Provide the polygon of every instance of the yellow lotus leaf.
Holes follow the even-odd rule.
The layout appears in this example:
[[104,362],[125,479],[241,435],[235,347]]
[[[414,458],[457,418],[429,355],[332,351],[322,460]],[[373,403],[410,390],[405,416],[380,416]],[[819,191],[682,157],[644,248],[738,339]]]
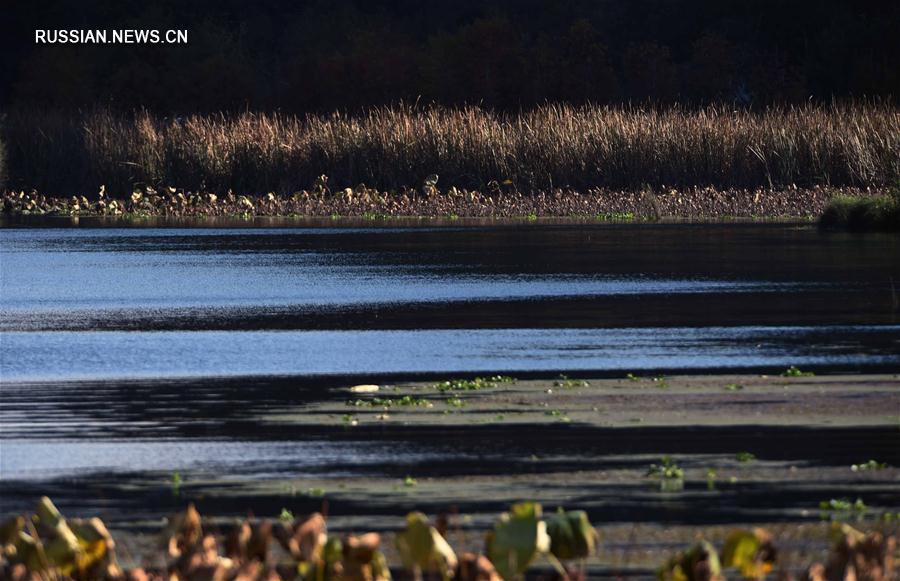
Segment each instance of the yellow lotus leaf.
[[428,523],[427,517],[422,512],[410,512],[406,518],[406,529],[396,536],[396,545],[405,569],[412,570],[417,567],[423,570],[437,570],[444,578],[448,578],[456,568],[458,561],[454,551],[440,533]]
[[522,574],[528,567],[537,555],[549,552],[550,546],[550,538],[547,533],[546,524],[542,519],[542,508],[540,504],[524,502],[513,505],[509,512],[501,514],[492,531],[488,532],[486,554],[503,578],[510,579]]

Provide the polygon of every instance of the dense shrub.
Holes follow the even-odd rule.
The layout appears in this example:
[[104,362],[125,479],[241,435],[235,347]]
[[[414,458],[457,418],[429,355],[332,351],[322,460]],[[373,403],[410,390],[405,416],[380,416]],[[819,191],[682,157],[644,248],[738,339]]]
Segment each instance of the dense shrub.
[[820,225],[825,228],[845,228],[852,231],[900,231],[900,195],[896,190],[892,196],[879,195],[867,196],[836,196],[829,202],[820,218]]

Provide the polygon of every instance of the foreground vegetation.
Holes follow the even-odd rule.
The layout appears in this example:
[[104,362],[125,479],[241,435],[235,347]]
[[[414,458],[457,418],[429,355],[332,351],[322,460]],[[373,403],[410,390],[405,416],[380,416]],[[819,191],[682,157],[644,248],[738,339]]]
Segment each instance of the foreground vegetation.
[[[41,498],[34,514],[14,517],[0,525],[0,571],[6,579],[221,579],[388,580],[392,578],[378,533],[337,536],[328,534],[325,516],[319,512],[298,520],[285,509],[277,522],[244,520],[219,536],[205,529],[200,514],[193,505],[170,519],[161,537],[168,565],[161,570],[123,569],[116,558],[115,541],[100,518],[66,520],[47,497]],[[395,535],[395,548],[402,566],[394,569],[398,577],[497,581],[519,579],[539,560],[549,564],[554,572],[550,579],[585,579],[584,559],[598,552],[599,535],[583,511],[559,512],[545,517],[540,504],[524,502],[513,505],[486,533],[484,553],[456,553],[446,540],[447,520],[440,518],[434,527],[420,511],[407,514],[405,529]],[[704,539],[662,564],[657,572],[659,579],[703,581],[724,580],[726,571],[736,578],[763,579],[777,566],[776,540],[766,530],[732,530],[720,551]],[[849,526],[835,523],[832,529],[833,547],[826,564],[815,563],[800,577],[811,580],[850,579],[892,580],[896,538],[877,532],[865,534]],[[794,578],[789,571],[780,571],[781,578]]]
[[858,104],[750,110],[716,106],[700,109],[548,105],[515,114],[502,114],[475,107],[456,109],[401,106],[374,108],[355,116],[339,113],[298,117],[275,113],[166,117],[143,112],[127,115],[101,110],[81,115],[42,111],[10,112],[3,126],[8,188],[55,196],[92,195],[103,185],[112,197],[126,198],[137,188],[173,188],[187,192],[290,195],[315,188],[331,193],[349,188],[400,194],[406,189],[478,190],[491,197],[599,189],[634,192],[692,188],[781,190],[819,186],[884,188],[900,181],[900,111],[891,104]]

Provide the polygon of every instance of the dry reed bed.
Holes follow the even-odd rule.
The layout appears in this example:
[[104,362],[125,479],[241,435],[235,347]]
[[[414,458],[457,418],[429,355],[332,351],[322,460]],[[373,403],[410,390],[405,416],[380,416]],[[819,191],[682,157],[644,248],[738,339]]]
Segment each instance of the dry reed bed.
[[94,194],[103,183],[113,195],[127,196],[135,185],[173,186],[191,191],[286,194],[309,188],[320,174],[328,174],[332,187],[355,187],[361,183],[384,190],[421,186],[426,175],[438,173],[442,189],[451,186],[484,190],[493,179],[525,194],[562,188],[583,191],[593,188],[628,190],[700,187],[781,189],[791,186],[843,186],[883,188],[900,182],[900,109],[888,103],[872,103],[735,111],[721,106],[697,110],[549,105],[517,114],[501,114],[473,107],[453,109],[400,106],[373,109],[359,115],[337,114],[296,117],[275,113],[247,113],[235,115],[163,117],[144,112],[127,115],[102,110],[75,116],[54,112],[12,112],[2,127],[6,143],[9,189],[34,189],[49,195]]

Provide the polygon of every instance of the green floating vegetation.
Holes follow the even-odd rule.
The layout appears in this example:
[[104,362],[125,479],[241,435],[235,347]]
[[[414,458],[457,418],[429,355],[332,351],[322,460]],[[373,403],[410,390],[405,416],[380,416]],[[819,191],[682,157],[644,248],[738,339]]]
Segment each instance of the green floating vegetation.
[[851,465],[851,470],[854,472],[877,471],[884,470],[888,468],[888,463],[879,462],[873,459],[871,459],[866,462],[858,464]]
[[552,417],[560,421],[567,423],[571,421],[571,420],[566,413],[560,410],[556,409],[545,411],[545,415]]
[[807,371],[803,371],[793,365],[780,374],[783,377],[811,377],[815,376],[815,373]]
[[456,397],[450,397],[445,400],[445,403],[450,406],[457,408],[461,408],[465,406],[465,401],[460,398]]
[[646,380],[651,382],[656,387],[663,389],[668,388],[669,386],[667,379],[665,375],[660,375],[648,377],[641,377],[636,375],[632,373],[628,373],[625,378],[629,381],[636,382],[640,382]]
[[823,228],[830,229],[836,229],[840,228],[852,231],[900,231],[900,186],[889,195],[874,195],[852,196],[840,195],[832,198],[820,216],[819,225]]
[[739,462],[744,463],[748,463],[753,462],[758,458],[752,453],[744,451],[739,452],[735,455],[735,459]]
[[485,389],[495,388],[502,384],[516,383],[516,378],[500,375],[495,375],[488,377],[476,377],[473,379],[453,379],[440,382],[434,385],[435,389],[442,391],[475,391]]
[[669,456],[663,456],[661,459],[660,464],[651,464],[646,474],[649,477],[672,479],[683,479],[684,475],[683,469],[678,466]]
[[830,513],[844,513],[855,512],[859,513],[867,511],[868,507],[860,497],[854,500],[844,497],[844,498],[824,500],[819,503],[820,510]]
[[552,386],[567,389],[586,387],[590,387],[590,383],[586,380],[572,379],[562,373],[554,382]]
[[673,492],[681,490],[684,485],[684,470],[679,466],[668,456],[663,456],[659,464],[651,464],[646,473],[647,477],[653,478],[659,480],[660,490],[664,492]]
[[427,400],[422,398],[415,398],[409,395],[398,398],[384,398],[376,397],[361,399],[347,400],[346,405],[354,407],[430,407],[434,404]]

